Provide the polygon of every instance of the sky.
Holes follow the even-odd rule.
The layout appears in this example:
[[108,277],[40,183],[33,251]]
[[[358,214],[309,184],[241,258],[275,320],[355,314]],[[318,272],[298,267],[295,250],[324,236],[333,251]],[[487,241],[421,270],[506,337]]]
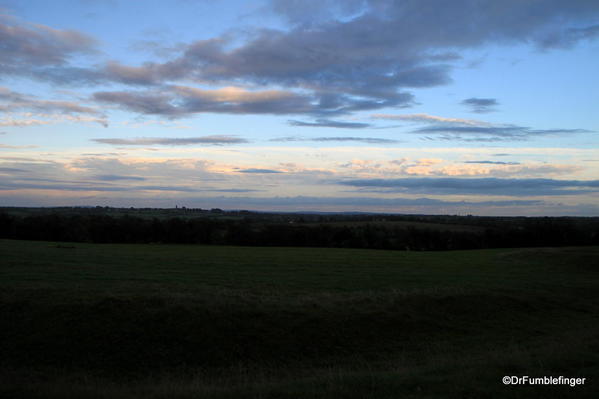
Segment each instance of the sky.
[[222,208],[270,211],[348,211],[438,214],[553,216],[560,215],[599,216],[599,2],[595,0],[264,0],[260,1],[220,0],[0,0],[0,206],[85,206]]

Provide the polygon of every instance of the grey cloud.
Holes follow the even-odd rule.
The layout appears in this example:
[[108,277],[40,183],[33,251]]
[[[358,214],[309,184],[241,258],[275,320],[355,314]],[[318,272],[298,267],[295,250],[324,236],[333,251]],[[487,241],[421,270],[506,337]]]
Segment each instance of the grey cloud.
[[205,191],[216,192],[231,193],[243,193],[258,192],[262,192],[265,190],[247,189],[234,188],[231,188],[227,189],[206,189],[201,191]]
[[283,173],[282,171],[269,169],[249,168],[247,169],[242,169],[238,170],[238,172],[243,173],[247,173],[266,174],[270,174]]
[[488,98],[469,98],[462,101],[461,104],[469,107],[472,112],[481,113],[486,113],[494,111],[495,106],[500,105],[496,99]]
[[114,152],[110,152],[108,153],[81,153],[81,156],[87,156],[96,157],[101,156],[99,157],[108,156],[118,156],[122,154]]
[[289,120],[288,123],[293,126],[308,127],[327,127],[338,128],[359,129],[372,127],[372,125],[367,123],[347,122],[330,120],[326,119],[318,119],[314,122],[306,122],[294,120]]
[[[26,76],[41,80],[53,80],[53,75],[60,76],[65,80],[69,80],[69,74],[65,71],[73,68],[67,63],[76,55],[96,52],[97,41],[89,36],[77,31],[56,29],[40,24],[30,24],[6,16],[0,15],[0,72],[0,76]],[[86,74],[90,76],[97,73],[92,70],[86,70]]]
[[142,181],[146,180],[145,178],[137,176],[115,175],[94,175],[96,176],[91,176],[95,179],[105,181],[116,181],[125,180],[138,181]]
[[240,193],[259,192],[264,190],[228,188],[219,189],[215,188],[207,188],[207,189],[183,186],[147,185],[136,186],[132,185],[124,186],[106,184],[106,185],[87,182],[66,182],[58,180],[48,179],[32,179],[41,181],[37,183],[32,183],[25,181],[0,181],[0,191],[7,191],[27,189],[34,190],[47,190],[70,191],[80,192],[85,191],[116,192],[162,191],[169,191],[185,193],[217,192],[226,193]]
[[109,61],[102,69],[103,74],[111,80],[122,83],[133,85],[152,85],[160,82],[160,77],[152,64],[146,64],[145,66],[137,67],[124,65],[115,61]]
[[559,32],[551,32],[546,37],[542,38],[538,44],[542,48],[568,48],[583,40],[589,40],[599,36],[599,24],[583,28],[572,28]]
[[356,187],[363,189],[362,191],[387,192],[398,192],[414,194],[465,195],[538,196],[573,195],[578,195],[593,192],[599,192],[599,180],[565,180],[543,179],[510,179],[488,178],[403,178],[401,179],[359,179],[338,181],[338,184]]
[[346,18],[356,14],[362,12],[365,6],[365,1],[361,0],[273,0],[270,5],[271,9],[276,13],[283,16],[287,21],[293,24],[306,25],[312,25],[324,22],[331,19],[342,17]]
[[15,149],[34,148],[38,148],[38,146],[34,145],[20,145],[14,146],[16,145],[10,145],[0,144],[0,148],[11,149]]
[[390,139],[373,138],[353,137],[318,137],[311,140],[311,141],[322,142],[335,142],[333,141],[342,142],[361,142],[373,144],[390,144],[399,143],[399,141]]
[[311,139],[311,141],[322,142],[360,142],[372,144],[392,144],[397,143],[400,141],[389,139],[374,138],[352,137],[318,137]]
[[474,164],[484,164],[503,165],[520,165],[520,163],[518,162],[506,162],[496,161],[482,160],[480,161],[466,161],[463,163]]
[[93,108],[80,105],[73,102],[64,101],[38,100],[34,100],[20,104],[16,104],[16,105],[31,109],[38,111],[46,112],[51,111],[49,112],[57,111],[63,113],[79,113],[95,115],[100,115],[101,113],[97,110]]
[[177,118],[202,113],[258,114],[295,114],[316,113],[320,112],[320,108],[315,104],[316,100],[310,96],[297,94],[291,91],[267,91],[257,92],[243,91],[227,92],[228,89],[204,90],[181,86],[175,86],[159,91],[133,91],[97,92],[92,95],[93,99],[99,102],[115,105],[126,110],[148,115],[157,115],[172,118]]
[[184,138],[155,138],[145,137],[129,139],[107,138],[91,139],[98,143],[116,145],[133,145],[137,146],[142,145],[168,145],[172,146],[181,145],[193,145],[198,144],[215,145],[236,144],[247,143],[247,140],[235,136],[219,135],[211,135],[213,136],[208,136]]
[[314,138],[292,137],[282,137],[269,140],[275,142],[294,142],[301,141],[324,142],[359,142],[373,144],[392,144],[399,143],[400,141],[389,139],[378,138],[368,137],[318,137]]
[[180,86],[174,86],[173,91],[179,96],[182,108],[188,113],[211,112],[215,113],[286,114],[309,113],[314,111],[313,99],[309,96],[299,94],[289,91],[279,91],[271,90],[254,92],[237,89],[203,90]]
[[491,124],[483,121],[459,118],[450,118],[420,113],[421,114],[374,114],[370,116],[374,119],[395,120],[414,122],[429,124],[440,125],[474,126],[487,126]]
[[[447,64],[453,57],[436,57],[451,51],[479,47],[488,43],[519,44],[527,41],[551,46],[547,35],[568,31],[572,43],[593,36],[596,28],[587,22],[599,13],[598,3],[585,1],[564,2],[559,0],[524,2],[514,0],[474,3],[468,0],[459,0],[455,2],[410,0],[399,2],[373,0],[353,3],[346,18],[331,15],[330,9],[337,7],[336,15],[344,8],[339,1],[314,2],[307,12],[300,12],[302,7],[296,2],[275,2],[272,9],[297,23],[289,30],[257,30],[250,40],[235,47],[227,36],[198,41],[189,45],[180,56],[166,63],[144,65],[143,81],[155,81],[157,75],[170,79],[177,77],[195,78],[213,81],[239,81],[307,88],[313,90],[315,94],[335,94],[345,96],[356,102],[353,106],[373,109],[377,107],[405,105],[407,101],[395,98],[402,88],[436,86],[450,82],[451,66]],[[345,112],[352,112],[352,102],[342,107]]]
[[148,93],[134,92],[119,91],[117,92],[97,92],[92,95],[93,99],[99,102],[114,104],[118,105],[125,109],[143,114],[152,114],[175,117],[185,114],[182,110],[171,103],[174,100],[166,94],[152,92]]
[[104,184],[96,182],[72,181],[63,181],[51,179],[29,179],[40,181],[40,183],[29,183],[25,178],[20,181],[0,181],[0,191],[19,190],[23,189],[44,190],[72,191],[77,192],[89,191],[110,192],[125,192],[148,191],[162,191],[185,192],[201,192],[203,190],[192,187],[182,186],[151,185],[132,186],[132,185],[123,186],[108,184]]
[[27,170],[18,168],[2,167],[0,167],[0,173],[19,173],[28,172]]
[[90,68],[86,67],[79,67],[67,65],[53,66],[48,67],[32,66],[19,70],[19,74],[35,79],[51,83],[56,85],[67,86],[91,86],[118,81],[101,69]]
[[[17,34],[4,30],[0,34],[0,42],[9,44],[0,50],[0,71],[30,76],[63,84],[93,84],[115,82],[129,85],[162,87],[171,82],[198,81],[221,85],[272,85],[285,88],[288,95],[276,99],[264,97],[235,101],[180,88],[143,92],[98,92],[93,99],[134,112],[172,117],[180,117],[202,112],[272,114],[302,114],[325,117],[388,107],[406,107],[414,104],[414,97],[406,89],[438,86],[451,82],[452,64],[461,51],[491,44],[514,45],[533,43],[544,48],[566,47],[597,36],[596,18],[599,14],[599,3],[595,1],[572,0],[523,1],[519,0],[483,1],[406,0],[402,1],[360,0],[341,1],[329,0],[304,2],[294,1],[273,1],[271,9],[294,24],[287,30],[257,29],[248,33],[249,40],[243,41],[231,34],[182,45],[177,57],[133,66],[110,61],[99,67],[86,69],[68,63],[72,55],[94,49],[93,39],[76,32],[55,30],[35,25],[16,24]],[[488,110],[489,106],[479,102],[477,110]]]
[[3,68],[10,67],[18,67],[24,65],[58,65],[66,63],[71,56],[76,54],[93,52],[97,43],[93,38],[82,33],[70,30],[61,30],[38,24],[28,24],[0,15],[0,41],[3,45],[0,49],[1,59],[0,64]]
[[588,130],[580,129],[533,129],[529,127],[510,125],[504,125],[500,126],[433,126],[425,127],[413,130],[412,133],[427,134],[435,134],[435,136],[428,136],[427,139],[434,140],[450,140],[473,141],[486,141],[490,142],[495,141],[520,140],[525,140],[531,137],[536,136],[565,135],[579,133],[588,133]]
[[15,190],[26,189],[49,190],[81,191],[126,191],[127,187],[109,186],[99,186],[87,184],[75,183],[64,183],[60,182],[43,184],[45,183],[35,183],[13,182],[6,182],[2,181],[0,184],[0,190]]
[[[59,100],[44,100],[37,97],[16,92],[4,87],[0,87],[0,103],[1,111],[7,112],[26,111],[30,111],[40,113],[44,116],[48,114],[71,115],[90,115],[94,117],[91,121],[99,123],[104,126],[108,125],[106,118],[101,111],[94,108],[82,105],[76,102]],[[27,124],[27,121],[23,122],[17,119],[12,122],[17,127],[20,123]],[[79,120],[76,116],[74,119]]]

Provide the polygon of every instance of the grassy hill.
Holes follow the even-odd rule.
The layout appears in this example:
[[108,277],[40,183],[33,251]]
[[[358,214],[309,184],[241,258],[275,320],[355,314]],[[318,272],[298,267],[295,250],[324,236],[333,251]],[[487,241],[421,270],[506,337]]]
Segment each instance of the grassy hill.
[[[358,249],[98,244],[80,244],[0,240],[0,397],[76,398],[300,398],[397,398],[596,397],[599,356],[599,247],[514,249],[440,252],[407,252]],[[500,379],[505,375],[587,377],[585,386],[504,386]]]

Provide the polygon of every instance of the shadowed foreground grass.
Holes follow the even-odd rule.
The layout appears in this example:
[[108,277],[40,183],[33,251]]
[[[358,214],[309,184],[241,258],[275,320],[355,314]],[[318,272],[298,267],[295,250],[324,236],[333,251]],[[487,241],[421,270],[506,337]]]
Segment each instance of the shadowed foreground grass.
[[[69,244],[0,240],[0,384],[0,397],[70,398],[369,398],[596,397],[599,364],[599,248],[519,249],[421,253],[338,249]],[[587,377],[585,386],[504,386],[500,379],[505,375]]]

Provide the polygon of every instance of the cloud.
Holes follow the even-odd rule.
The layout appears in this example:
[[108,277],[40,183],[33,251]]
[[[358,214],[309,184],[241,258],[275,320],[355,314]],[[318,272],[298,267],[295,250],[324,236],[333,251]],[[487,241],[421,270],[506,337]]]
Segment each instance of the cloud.
[[118,181],[125,180],[138,181],[142,181],[146,180],[146,178],[137,176],[115,175],[94,175],[93,178],[98,180],[105,181]]
[[[239,35],[231,33],[178,45],[159,55],[160,59],[129,66],[115,59],[92,66],[77,65],[75,56],[95,51],[96,43],[94,39],[80,32],[56,29],[5,18],[1,19],[0,42],[0,73],[27,76],[60,84],[93,85],[115,83],[148,88],[144,91],[99,91],[92,96],[95,100],[135,112],[174,118],[206,112],[214,113],[291,115],[303,114],[322,118],[390,107],[409,107],[415,103],[410,89],[444,85],[451,82],[451,73],[460,52],[488,45],[519,45],[529,43],[546,49],[568,47],[597,36],[599,26],[591,22],[599,15],[599,5],[592,1],[570,1],[552,0],[523,2],[519,0],[473,2],[469,0],[457,0],[450,3],[439,0],[406,0],[402,1],[362,0],[339,1],[335,0],[300,2],[279,0],[270,2],[270,10],[287,22],[279,29],[254,28]],[[488,111],[497,101],[493,99],[472,98],[465,100],[477,112]],[[212,90],[181,86],[182,82],[193,82],[222,87]],[[277,90],[251,91],[240,87],[276,87]]]
[[0,126],[20,127],[29,126],[33,126],[55,124],[65,122],[73,122],[84,123],[88,122],[97,123],[105,127],[108,127],[108,121],[102,117],[98,117],[79,115],[50,114],[15,113],[0,119]]
[[389,192],[399,192],[413,194],[464,195],[489,195],[512,196],[539,196],[578,195],[599,192],[599,180],[565,180],[543,179],[510,179],[488,178],[402,178],[400,179],[359,179],[338,181],[338,184],[356,187],[363,189],[362,191]]
[[20,76],[58,84],[91,85],[107,81],[108,76],[100,71],[93,67],[80,67],[70,64],[79,56],[83,55],[98,54],[98,41],[89,35],[77,31],[56,29],[45,25],[34,23],[29,23],[4,14],[0,16],[0,44],[0,76]]
[[411,133],[428,134],[433,134],[436,136],[428,136],[427,139],[432,140],[442,140],[451,141],[453,140],[489,142],[496,141],[526,140],[532,137],[540,136],[563,135],[569,135],[579,133],[588,133],[588,130],[580,129],[534,129],[527,127],[512,125],[497,125],[495,126],[432,126],[415,129]]
[[174,86],[172,91],[180,97],[182,104],[182,108],[189,113],[212,112],[216,113],[263,114],[288,114],[307,113],[313,111],[312,98],[308,96],[289,91],[276,90],[251,91],[235,87],[228,87],[212,90],[206,90],[182,86]]
[[112,104],[126,110],[148,115],[157,115],[172,118],[182,117],[202,113],[257,114],[300,114],[318,112],[318,108],[313,104],[315,100],[310,96],[295,93],[291,91],[272,90],[260,91],[250,91],[234,87],[227,87],[219,89],[207,90],[183,86],[173,86],[161,90],[135,91],[95,92],[92,97],[97,102]]
[[43,125],[51,123],[50,121],[38,119],[28,118],[21,118],[7,117],[3,117],[0,121],[0,126],[7,127],[15,127],[32,126]]
[[345,122],[341,121],[337,121],[325,119],[318,119],[314,122],[306,122],[294,120],[289,120],[288,124],[293,126],[308,127],[327,127],[338,128],[359,129],[372,127],[372,125],[367,123]]
[[496,99],[488,98],[469,98],[462,101],[461,104],[469,107],[472,112],[479,113],[486,113],[494,111],[495,106],[500,105]]
[[13,91],[11,89],[4,87],[0,87],[0,100],[3,104],[3,111],[23,110],[24,109],[45,112],[57,111],[62,113],[75,114],[87,114],[100,115],[101,113],[96,109],[78,104],[78,103],[66,101],[46,100],[41,100],[36,97]]
[[17,168],[4,167],[0,167],[0,173],[21,173],[28,172],[28,170]]
[[0,144],[0,148],[9,149],[21,149],[34,148],[38,148],[38,146],[34,145],[12,145]]
[[126,110],[136,112],[143,114],[152,114],[173,117],[182,116],[185,112],[176,106],[172,104],[173,98],[164,93],[156,92],[135,92],[117,91],[115,92],[97,92],[92,95],[93,100],[103,103],[115,104]]
[[392,144],[399,143],[400,141],[389,139],[378,138],[368,137],[318,137],[314,138],[292,137],[282,137],[269,140],[275,142],[293,142],[300,141],[323,142],[358,142],[372,144]]
[[360,142],[372,144],[389,144],[400,143],[397,140],[367,137],[366,138],[362,137],[319,137],[311,139],[311,141],[322,142],[336,142],[334,141],[341,142]]
[[534,206],[543,204],[543,201],[537,200],[508,200],[486,201],[449,201],[430,198],[389,198],[367,197],[321,197],[297,196],[295,197],[262,197],[258,198],[254,197],[226,198],[222,197],[213,199],[230,206],[232,203],[243,204],[247,207],[257,206],[256,205],[268,207],[273,206],[287,206],[294,207],[295,210],[310,209],[317,207],[327,208],[332,207],[342,207],[353,206],[355,210],[364,207],[378,206],[393,207],[407,206],[424,207],[454,206],[473,207],[484,207],[495,206],[499,207],[520,206]]
[[520,165],[520,163],[518,162],[506,162],[496,161],[482,160],[480,161],[464,161],[464,163],[471,164],[481,164],[500,165]]
[[364,0],[300,0],[272,0],[270,6],[272,11],[284,17],[290,23],[296,25],[312,25],[316,23],[321,23],[336,18],[346,18],[354,16],[358,13],[363,12],[364,4]]
[[[104,114],[100,111],[94,108],[82,105],[76,102],[59,100],[44,100],[37,97],[16,92],[4,87],[0,87],[0,111],[9,115],[0,120],[0,126],[26,126],[47,124],[65,121],[86,122],[95,122],[107,127],[108,123]],[[19,115],[19,111],[21,114],[21,118],[15,118],[15,115]]]
[[[484,121],[458,118],[449,118],[425,114],[406,114],[402,115],[384,114],[374,114],[370,116],[375,119],[400,120],[420,123],[430,125],[412,130],[412,133],[426,134],[425,139],[430,140],[487,142],[498,141],[525,140],[535,136],[564,135],[579,133],[588,133],[588,130],[580,129],[534,129],[527,127],[508,124],[492,124]],[[481,106],[480,104],[492,104],[495,100],[490,99],[468,99],[472,100]]]
[[191,145],[201,144],[210,145],[217,145],[236,144],[247,143],[247,140],[235,136],[221,135],[211,135],[211,136],[180,138],[157,138],[145,137],[129,139],[113,138],[105,138],[91,139],[98,143],[116,145],[130,145],[134,146],[149,145],[166,145],[170,146]]
[[70,191],[80,192],[85,191],[111,192],[144,191],[161,191],[184,192],[194,192],[199,191],[193,188],[182,186],[161,186],[157,185],[137,186],[125,186],[105,185],[87,184],[79,182],[58,182],[40,183],[8,182],[0,182],[0,190],[22,190],[27,189],[32,190],[47,190]]
[[[367,0],[344,3],[337,1],[311,1],[308,7],[303,3],[274,1],[270,8],[293,24],[287,30],[257,29],[251,32],[245,42],[229,34],[193,42],[183,46],[180,55],[162,63],[150,62],[137,66],[110,64],[103,70],[108,79],[136,85],[155,85],[161,82],[184,80],[195,80],[218,83],[245,83],[293,88],[300,88],[319,100],[317,107],[321,113],[344,113],[361,110],[410,105],[414,99],[404,89],[439,86],[450,82],[451,62],[460,58],[456,52],[491,44],[516,45],[526,42],[549,48],[573,44],[596,36],[596,26],[587,24],[599,11],[599,6],[593,2],[564,2],[557,0],[526,2],[509,0],[496,4],[474,4],[468,0],[459,0],[449,3],[438,0],[431,0],[424,6],[420,0],[392,1]],[[471,102],[481,112],[496,104],[473,98]],[[555,37],[568,37],[557,41]]]
[[353,177],[382,178],[404,176],[420,176],[453,177],[457,176],[472,177],[478,176],[485,177],[514,177],[525,178],[541,176],[569,175],[580,171],[584,169],[577,165],[547,164],[531,163],[527,164],[476,162],[463,164],[449,163],[439,158],[424,158],[413,160],[403,158],[384,162],[380,161],[355,159],[349,162],[343,163],[337,166],[351,170]]
[[76,31],[55,29],[44,25],[27,23],[0,14],[0,41],[2,45],[0,49],[0,73],[13,74],[20,74],[28,70],[41,68],[45,66],[65,65],[73,55],[95,52],[97,41],[89,36]]
[[439,124],[462,125],[482,126],[490,124],[485,122],[476,120],[457,118],[449,118],[425,114],[406,114],[402,115],[384,114],[374,114],[370,116],[375,119],[396,120],[412,122]]
[[230,188],[226,189],[211,189],[201,190],[204,191],[214,192],[231,193],[243,193],[258,192],[262,192],[265,190],[250,189]]
[[537,44],[542,48],[570,48],[578,42],[584,40],[589,40],[599,36],[599,24],[583,28],[570,28],[560,32],[554,32],[548,35]]
[[251,173],[264,174],[268,174],[285,173],[283,172],[278,170],[268,169],[252,168],[248,168],[250,169],[243,169],[237,170],[237,172],[242,173]]

